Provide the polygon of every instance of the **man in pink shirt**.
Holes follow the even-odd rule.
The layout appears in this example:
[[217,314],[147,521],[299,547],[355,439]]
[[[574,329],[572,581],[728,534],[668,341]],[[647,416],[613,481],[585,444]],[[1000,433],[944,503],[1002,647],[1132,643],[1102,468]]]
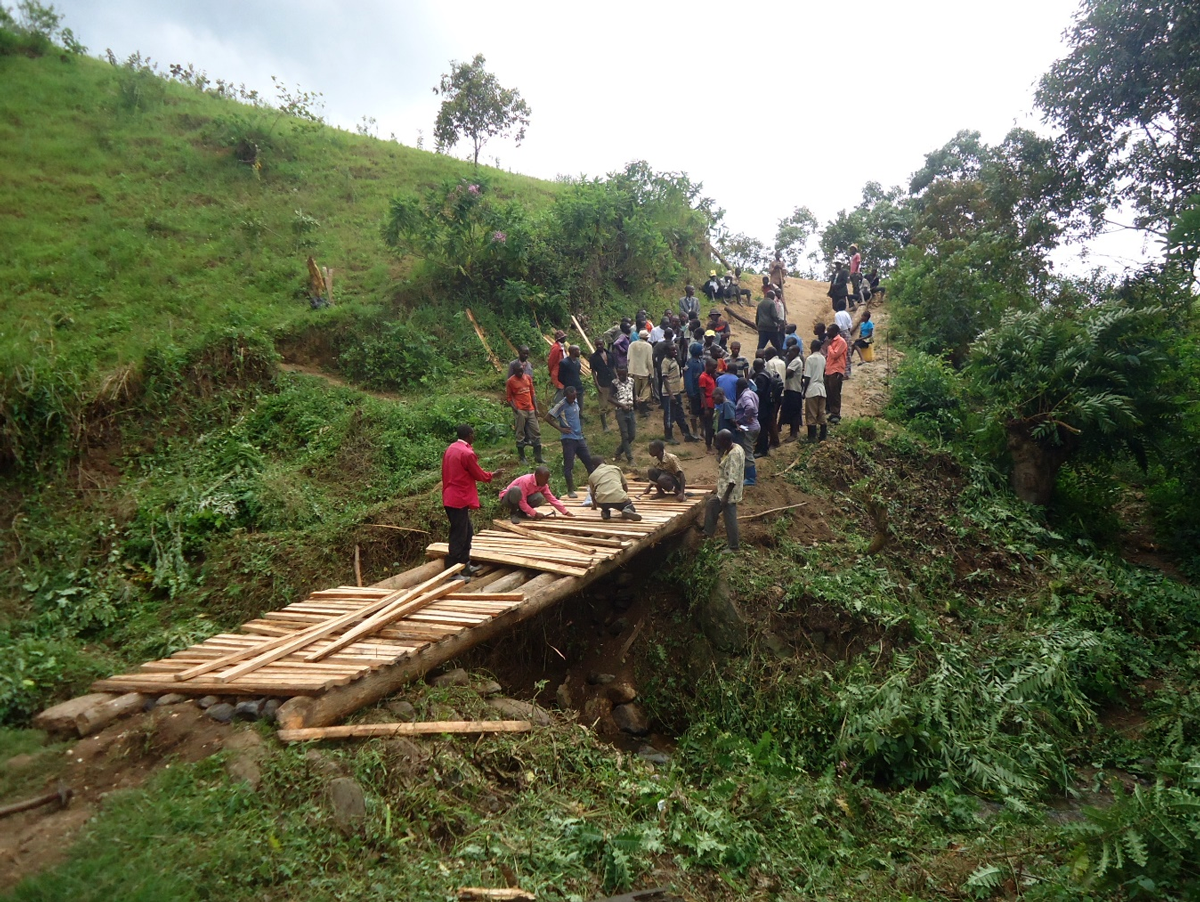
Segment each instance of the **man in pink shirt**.
[[833,324],[827,329],[828,345],[824,378],[826,393],[826,406],[829,423],[837,425],[840,421],[842,387],[845,377],[848,354],[848,346],[837,325]]
[[547,503],[568,518],[574,516],[553,493],[549,487],[550,469],[545,466],[538,466],[533,473],[522,475],[513,480],[500,496],[501,504],[511,511],[511,522],[518,523],[523,515],[528,518],[538,519],[548,515],[537,512],[535,508]]
[[481,468],[472,446],[474,435],[473,427],[465,424],[457,427],[457,440],[445,450],[442,465],[442,495],[444,508],[450,524],[447,555],[443,561],[446,568],[462,563],[464,567],[457,578],[467,579],[479,571],[479,566],[470,563],[470,553],[473,531],[469,511],[480,507],[477,482],[491,482],[494,474]]
[[857,244],[851,244],[849,249],[851,253],[849,265],[849,279],[853,289],[850,300],[849,309],[853,310],[856,303],[862,302],[861,284],[863,277],[861,270],[861,257]]

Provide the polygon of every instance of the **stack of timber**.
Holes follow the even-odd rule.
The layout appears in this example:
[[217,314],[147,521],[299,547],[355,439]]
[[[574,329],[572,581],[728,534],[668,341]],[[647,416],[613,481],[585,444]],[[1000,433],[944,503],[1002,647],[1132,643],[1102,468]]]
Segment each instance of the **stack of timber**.
[[629,486],[642,520],[602,519],[600,512],[569,504],[573,517],[554,516],[514,524],[500,520],[474,537],[471,560],[484,568],[468,583],[455,578],[461,565],[443,569],[445,542],[428,546],[429,562],[371,587],[344,586],[318,591],[299,602],[244,624],[238,632],[222,633],[164,659],[143,664],[138,672],[115,676],[93,683],[92,692],[290,697],[277,714],[281,727],[295,729],[330,725],[361,707],[374,703],[469,648],[500,634],[581,589],[687,525],[704,501],[703,487],[695,487],[687,500],[637,498],[644,484]]

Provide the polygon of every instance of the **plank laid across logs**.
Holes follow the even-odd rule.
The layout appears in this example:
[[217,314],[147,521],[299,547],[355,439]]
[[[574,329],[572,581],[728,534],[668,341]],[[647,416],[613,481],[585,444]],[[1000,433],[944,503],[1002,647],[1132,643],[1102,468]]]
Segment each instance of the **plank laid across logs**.
[[95,682],[92,692],[291,697],[279,710],[280,725],[291,730],[326,726],[379,699],[467,649],[500,634],[592,583],[689,523],[705,501],[704,487],[693,487],[687,499],[639,497],[646,484],[629,486],[642,520],[602,519],[600,512],[579,506],[569,508],[574,516],[525,519],[516,524],[501,519],[474,536],[471,560],[484,568],[470,580],[456,579],[460,566],[444,568],[445,543],[430,543],[426,553],[432,560],[371,587],[341,586],[322,589],[277,611],[265,612],[236,631],[221,633],[163,659],[144,664],[138,671]]

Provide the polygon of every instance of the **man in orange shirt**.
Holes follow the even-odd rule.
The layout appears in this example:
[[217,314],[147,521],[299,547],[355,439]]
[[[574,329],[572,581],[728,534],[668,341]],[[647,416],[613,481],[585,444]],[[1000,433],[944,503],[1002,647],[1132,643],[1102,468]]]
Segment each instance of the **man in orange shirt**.
[[537,463],[543,463],[541,439],[535,400],[535,391],[532,377],[526,374],[519,360],[515,360],[510,364],[509,377],[506,383],[506,401],[514,412],[514,429],[519,457],[522,463],[527,462],[526,448],[532,446],[534,453],[534,458]]
[[830,424],[837,425],[840,421],[842,388],[845,377],[848,357],[848,346],[837,325],[833,324],[827,328],[828,349],[826,353],[825,381],[827,418]]

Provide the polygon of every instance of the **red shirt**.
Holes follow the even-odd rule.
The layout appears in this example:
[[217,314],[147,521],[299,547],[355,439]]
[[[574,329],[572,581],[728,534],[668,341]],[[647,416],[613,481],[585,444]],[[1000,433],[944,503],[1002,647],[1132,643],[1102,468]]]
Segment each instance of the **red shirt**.
[[705,370],[698,378],[702,396],[702,404],[704,410],[714,410],[713,392],[716,386],[716,378],[710,375]]
[[548,366],[550,377],[555,388],[560,389],[564,387],[559,378],[559,367],[565,353],[561,342],[555,341],[548,357]]
[[506,383],[506,397],[507,403],[519,410],[526,411],[535,411],[533,379],[527,375],[509,377]]
[[850,259],[850,266],[849,271],[851,275],[858,273],[861,265],[861,256],[859,253],[855,253]]
[[451,444],[444,453],[442,465],[442,489],[443,506],[451,508],[479,508],[480,504],[476,485],[478,481],[491,482],[493,474],[484,470],[479,466],[477,456],[470,444],[460,439]]
[[825,374],[839,373],[845,375],[847,367],[847,344],[840,334],[829,343],[828,351],[826,358]]

